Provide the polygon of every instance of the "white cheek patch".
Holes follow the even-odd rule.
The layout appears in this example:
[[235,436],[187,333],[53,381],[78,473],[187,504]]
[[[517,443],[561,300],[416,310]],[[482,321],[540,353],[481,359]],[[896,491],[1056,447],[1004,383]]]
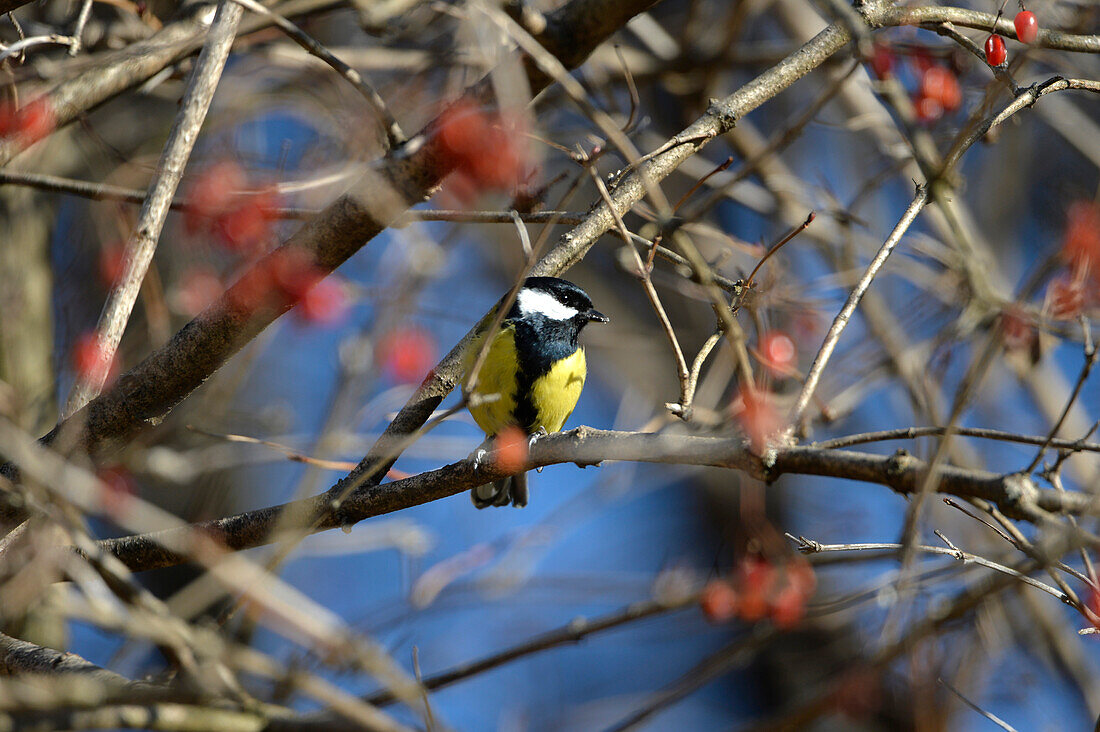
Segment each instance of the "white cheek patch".
[[557,320],[567,320],[577,316],[579,311],[561,303],[552,295],[544,291],[524,288],[519,291],[517,301],[521,314],[525,316],[529,315],[540,314],[550,319]]

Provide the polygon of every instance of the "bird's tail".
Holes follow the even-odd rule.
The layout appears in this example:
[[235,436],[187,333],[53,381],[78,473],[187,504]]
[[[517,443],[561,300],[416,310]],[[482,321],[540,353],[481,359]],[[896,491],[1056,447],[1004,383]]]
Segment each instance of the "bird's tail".
[[529,493],[526,473],[521,473],[493,482],[476,487],[471,490],[471,498],[473,503],[479,510],[491,506],[505,506],[510,504],[515,507],[519,508],[527,505]]

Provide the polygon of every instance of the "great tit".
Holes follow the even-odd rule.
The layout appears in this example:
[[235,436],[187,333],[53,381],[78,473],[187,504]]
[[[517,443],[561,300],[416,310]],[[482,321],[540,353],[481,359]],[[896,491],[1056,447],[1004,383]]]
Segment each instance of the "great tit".
[[[464,392],[473,418],[490,440],[510,426],[517,427],[530,437],[560,431],[576,405],[586,378],[585,352],[578,344],[579,333],[590,322],[606,323],[610,319],[593,308],[590,297],[573,283],[555,277],[530,277],[525,280],[499,329],[494,335],[472,392]],[[523,473],[472,489],[471,498],[477,508],[509,505],[524,507],[528,500],[527,476]],[[474,339],[465,353],[464,368],[467,383],[488,335],[483,333]]]

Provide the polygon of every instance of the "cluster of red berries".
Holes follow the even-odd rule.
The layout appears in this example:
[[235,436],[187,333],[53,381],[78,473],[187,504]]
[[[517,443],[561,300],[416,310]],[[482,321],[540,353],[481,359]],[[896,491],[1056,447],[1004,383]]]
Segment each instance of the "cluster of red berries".
[[[916,116],[922,123],[929,124],[941,118],[944,114],[953,112],[960,108],[962,103],[962,93],[955,70],[937,62],[927,50],[919,48],[912,53],[912,70],[917,79],[917,88],[913,96],[913,103]],[[890,77],[894,67],[894,53],[884,44],[876,41],[870,63],[872,71],[879,80]]]
[[805,615],[806,603],[816,590],[816,577],[810,564],[800,556],[791,557],[783,566],[776,566],[763,557],[749,556],[743,558],[729,576],[707,582],[700,596],[700,606],[706,618],[713,622],[724,622],[737,618],[747,622],[756,622],[767,617],[780,629],[795,628]]
[[[919,48],[912,53],[914,60],[914,72],[918,78],[917,89],[913,96],[914,110],[919,121],[926,124],[934,122],[944,115],[958,109],[962,102],[962,94],[955,71],[934,61],[927,51]],[[885,44],[876,40],[868,64],[875,77],[881,80],[888,78],[894,70],[895,53]],[[1020,42],[1030,44],[1037,40],[1039,30],[1036,14],[1022,9],[1014,18],[1016,35]],[[1003,38],[995,33],[987,37],[985,44],[985,57],[990,66],[999,67],[1007,61],[1007,49]]]
[[[190,187],[184,219],[185,230],[190,234],[201,233],[209,236],[231,254],[247,257],[260,253],[274,238],[273,228],[280,200],[273,188],[255,185],[244,170],[233,161],[222,161],[211,166],[201,173]],[[266,306],[297,305],[296,314],[307,322],[330,323],[342,318],[347,309],[344,287],[317,267],[306,252],[292,247],[274,251],[257,262],[247,264],[245,272],[229,291],[231,303],[244,311]],[[185,272],[173,293],[172,302],[180,312],[194,316],[221,294],[223,288],[220,279],[211,268],[197,267]]]
[[1079,316],[1087,306],[1100,303],[1100,206],[1091,201],[1076,201],[1068,208],[1061,253],[1069,268],[1068,272],[1052,280],[1048,286],[1044,310],[1056,319],[1073,319]]
[[246,172],[233,161],[221,161],[211,166],[198,175],[190,186],[187,198],[188,204],[184,217],[185,231],[192,235],[199,233],[211,236],[229,250],[246,254],[257,251],[269,239],[279,203],[277,194],[271,189],[252,185]]
[[339,320],[346,312],[347,305],[343,286],[331,277],[325,278],[325,272],[316,265],[307,251],[291,246],[286,246],[272,252],[248,267],[243,274],[226,292],[228,302],[243,312],[249,313],[262,308],[281,309],[297,305],[299,316],[310,322],[329,323]]
[[[1032,44],[1037,40],[1039,27],[1035,14],[1026,10],[1022,10],[1014,17],[1014,25],[1017,37],[1020,42],[1026,44]],[[984,46],[984,50],[987,62],[994,67],[1000,66],[1007,61],[1007,49],[1003,38],[995,33],[987,37]]]
[[449,191],[464,202],[470,202],[481,192],[496,191],[512,192],[522,182],[526,165],[526,145],[522,128],[518,123],[505,120],[498,114],[487,113],[469,101],[460,100],[448,108],[440,115],[435,132],[437,148],[445,164],[453,170]]

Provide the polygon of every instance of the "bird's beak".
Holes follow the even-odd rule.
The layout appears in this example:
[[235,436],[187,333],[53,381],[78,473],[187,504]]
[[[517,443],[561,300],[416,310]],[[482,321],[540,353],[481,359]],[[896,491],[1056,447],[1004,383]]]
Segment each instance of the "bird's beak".
[[608,323],[610,318],[595,309],[591,309],[584,313],[588,321],[592,321],[602,323]]

